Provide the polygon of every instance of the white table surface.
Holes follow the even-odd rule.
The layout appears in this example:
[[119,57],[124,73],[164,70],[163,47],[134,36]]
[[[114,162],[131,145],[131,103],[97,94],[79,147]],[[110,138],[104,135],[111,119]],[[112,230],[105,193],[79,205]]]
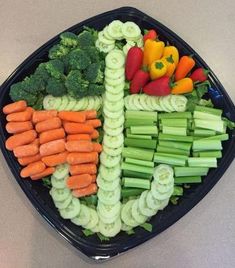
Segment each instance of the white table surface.
[[[210,193],[192,210],[178,222],[155,238],[119,257],[99,265],[89,261],[58,235],[41,217],[35,210],[17,184],[9,170],[2,155],[0,155],[0,268],[54,267],[58,268],[69,267],[131,267],[186,268],[222,268],[235,267],[235,173],[235,161],[230,167]],[[235,0],[216,1],[210,0],[199,1],[173,0],[126,1],[102,0],[98,1],[88,0],[78,0],[62,1],[58,0],[24,1],[0,0],[0,85],[22,61],[35,50],[53,36],[74,24],[96,14],[122,6],[134,6],[154,17],[177,33],[197,51],[213,70],[226,89],[231,98],[235,101],[235,74],[234,70],[235,54],[234,50],[235,40]]]

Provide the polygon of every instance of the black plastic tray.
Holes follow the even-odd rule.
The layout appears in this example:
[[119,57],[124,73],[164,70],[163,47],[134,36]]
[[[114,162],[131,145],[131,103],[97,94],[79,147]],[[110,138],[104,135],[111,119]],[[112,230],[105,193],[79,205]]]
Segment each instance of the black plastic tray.
[[[15,179],[25,193],[32,204],[50,225],[65,239],[84,254],[89,257],[95,260],[105,260],[124,252],[152,238],[173,224],[190,210],[209,192],[222,176],[233,160],[235,155],[235,133],[230,131],[230,139],[224,143],[223,150],[223,156],[218,165],[218,169],[211,169],[209,173],[201,184],[194,186],[187,190],[177,206],[170,205],[163,211],[158,213],[151,221],[154,230],[150,233],[140,228],[136,228],[135,234],[130,236],[123,232],[108,242],[101,243],[97,236],[85,237],[80,228],[68,221],[62,219],[59,215],[49,195],[48,190],[40,181],[23,180],[19,175],[20,167],[13,154],[5,149],[4,143],[8,135],[5,130],[6,121],[4,116],[1,112],[0,117],[0,144],[2,152]],[[181,55],[186,54],[193,54],[197,65],[210,70],[209,78],[212,86],[210,90],[210,96],[217,107],[223,108],[223,115],[231,120],[235,121],[235,109],[231,100],[223,87],[214,74],[207,65],[195,51],[190,46],[174,33],[166,27],[154,19],[134,8],[130,7],[123,7],[96,16],[86,20],[68,29],[68,30],[78,34],[84,25],[100,30],[114,19],[119,19],[123,21],[130,20],[135,22],[143,29],[156,28],[161,39],[177,46]],[[33,72],[39,63],[47,60],[47,53],[50,48],[59,41],[59,35],[57,35],[37,50],[22,63],[2,85],[0,89],[0,109],[10,102],[9,93],[9,89],[12,84],[22,79]]]

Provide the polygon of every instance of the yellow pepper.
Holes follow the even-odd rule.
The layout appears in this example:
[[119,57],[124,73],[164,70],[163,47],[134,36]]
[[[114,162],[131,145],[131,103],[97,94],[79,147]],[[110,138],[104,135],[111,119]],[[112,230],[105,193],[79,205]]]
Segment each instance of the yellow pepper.
[[154,61],[150,66],[150,76],[152,80],[158,79],[159,78],[165,75],[167,71],[167,63],[165,59],[163,57],[162,59]]
[[144,52],[143,65],[146,66],[150,66],[154,61],[159,59],[162,57],[165,45],[164,42],[160,41],[150,40],[152,39],[147,39],[144,45]]
[[179,59],[179,54],[178,49],[174,46],[166,46],[164,49],[163,53],[163,57],[166,57],[172,55],[175,65],[176,66],[178,65]]
[[165,61],[166,59],[167,67],[167,72],[165,74],[166,76],[171,77],[173,74],[176,68],[176,66],[174,62],[173,57],[172,55],[168,56],[164,57]]

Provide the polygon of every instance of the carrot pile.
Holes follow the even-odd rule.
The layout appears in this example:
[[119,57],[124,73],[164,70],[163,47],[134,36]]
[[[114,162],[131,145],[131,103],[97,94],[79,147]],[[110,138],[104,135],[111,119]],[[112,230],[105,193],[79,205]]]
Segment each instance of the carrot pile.
[[62,111],[58,112],[54,110],[40,111],[36,111],[32,108],[27,106],[26,101],[19,101],[7,105],[3,108],[3,112],[6,116],[7,121],[6,128],[7,132],[13,135],[8,138],[5,143],[7,149],[13,152],[19,163],[23,167],[20,174],[23,178],[29,177],[33,180],[37,180],[52,174],[55,170],[56,166],[67,162],[70,166],[70,172],[71,176],[66,181],[67,187],[72,190],[73,196],[80,197],[95,193],[97,190],[96,180],[97,166],[99,159],[99,154],[102,150],[102,146],[98,143],[91,141],[99,137],[99,132],[94,128],[101,127],[101,121],[97,118],[97,112],[93,110],[79,112],[67,111]]

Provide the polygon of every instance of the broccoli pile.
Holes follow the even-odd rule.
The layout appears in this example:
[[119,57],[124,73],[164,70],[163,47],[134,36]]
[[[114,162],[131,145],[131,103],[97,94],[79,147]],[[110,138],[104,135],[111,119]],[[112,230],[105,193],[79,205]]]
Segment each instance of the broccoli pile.
[[77,35],[70,32],[65,32],[60,35],[60,42],[50,49],[48,54],[49,60],[40,64],[36,69],[34,73],[21,81],[12,85],[10,89],[10,96],[13,101],[26,100],[27,104],[37,109],[42,109],[43,97],[48,94],[58,97],[67,94],[75,98],[81,98],[87,96],[101,95],[104,91],[104,70],[105,66],[104,61],[105,54],[98,51],[95,46],[95,42],[97,37],[97,33],[94,29],[84,28],[86,29]]

